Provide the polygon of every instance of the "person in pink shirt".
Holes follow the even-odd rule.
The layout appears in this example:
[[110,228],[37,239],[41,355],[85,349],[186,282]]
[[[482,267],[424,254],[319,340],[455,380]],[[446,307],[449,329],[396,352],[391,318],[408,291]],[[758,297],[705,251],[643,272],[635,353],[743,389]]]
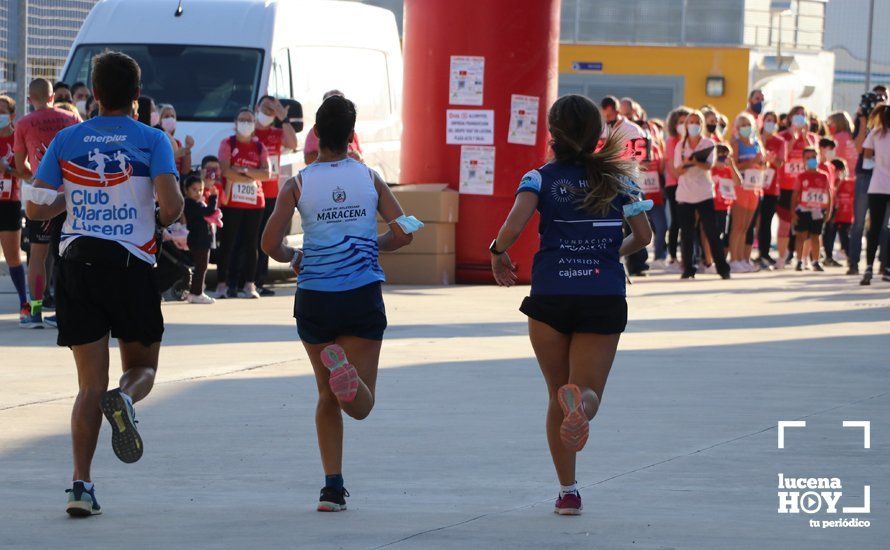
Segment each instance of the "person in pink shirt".
[[665,181],[664,195],[668,206],[670,217],[670,223],[668,233],[668,250],[670,257],[670,262],[666,268],[668,272],[678,273],[682,270],[677,260],[679,229],[679,214],[677,206],[676,195],[679,174],[677,173],[672,161],[677,144],[685,137],[685,124],[686,118],[691,110],[685,106],[679,106],[668,115],[666,126],[668,135],[665,145],[664,159],[669,159],[665,163],[664,177]]
[[[19,169],[23,179],[30,180],[37,171],[41,160],[49,145],[58,132],[79,122],[77,116],[68,111],[56,108],[52,105],[53,87],[49,80],[38,78],[31,82],[28,89],[28,100],[35,110],[17,121],[14,144],[15,164]],[[27,220],[26,227],[30,244],[30,252],[28,268],[28,280],[31,297],[31,318],[28,323],[22,323],[23,327],[32,328],[55,327],[55,315],[42,319],[43,296],[47,283],[46,259],[48,255],[53,233],[60,231],[64,218],[64,214],[48,221]]]
[[[307,166],[313,163],[318,158],[319,152],[319,141],[314,125],[306,137],[303,151],[304,155],[304,161]],[[363,157],[357,134],[354,133],[352,141],[348,145],[348,149],[347,153],[348,157],[363,163]],[[333,96],[337,96],[346,97],[340,90],[332,90],[324,93],[323,100]]]
[[858,154],[855,141],[852,135],[852,130],[853,124],[849,114],[843,110],[830,114],[827,120],[828,129],[836,144],[836,158],[844,160],[848,167],[855,167],[858,159]]

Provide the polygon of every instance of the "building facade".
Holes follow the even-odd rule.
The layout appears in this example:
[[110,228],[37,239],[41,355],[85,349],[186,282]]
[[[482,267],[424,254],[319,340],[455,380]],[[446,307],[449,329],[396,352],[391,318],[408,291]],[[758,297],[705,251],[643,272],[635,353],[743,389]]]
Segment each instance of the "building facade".
[[[15,95],[20,74],[26,83],[36,77],[44,77],[54,81],[63,66],[71,46],[86,16],[98,0],[0,0],[0,92]],[[19,61],[22,57],[22,45],[25,49],[27,62],[22,72],[18,71]],[[16,97],[20,102],[23,98]]]

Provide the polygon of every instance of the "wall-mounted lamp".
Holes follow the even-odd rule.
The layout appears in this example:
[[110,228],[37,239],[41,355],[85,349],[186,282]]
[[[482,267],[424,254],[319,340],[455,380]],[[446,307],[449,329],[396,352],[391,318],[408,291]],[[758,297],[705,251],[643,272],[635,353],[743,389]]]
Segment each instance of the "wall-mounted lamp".
[[724,95],[725,85],[725,78],[721,76],[708,76],[706,82],[706,95],[709,97],[721,97]]

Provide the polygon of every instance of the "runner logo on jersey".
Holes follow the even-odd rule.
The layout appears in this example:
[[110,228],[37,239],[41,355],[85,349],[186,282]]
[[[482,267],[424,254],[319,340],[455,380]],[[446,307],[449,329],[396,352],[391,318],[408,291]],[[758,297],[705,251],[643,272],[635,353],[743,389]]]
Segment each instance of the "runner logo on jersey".
[[568,203],[575,198],[576,190],[572,182],[566,179],[560,179],[555,181],[552,187],[552,195],[555,201],[562,204]]

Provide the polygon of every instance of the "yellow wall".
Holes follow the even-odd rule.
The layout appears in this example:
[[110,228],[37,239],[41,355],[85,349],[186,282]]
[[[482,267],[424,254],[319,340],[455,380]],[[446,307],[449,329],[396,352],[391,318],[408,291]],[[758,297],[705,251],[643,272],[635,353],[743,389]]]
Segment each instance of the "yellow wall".
[[[713,48],[656,46],[587,45],[561,44],[559,52],[559,70],[561,74],[592,74],[667,75],[685,77],[684,84],[685,104],[697,108],[707,103],[714,105],[732,121],[733,117],[747,106],[749,71],[749,50],[745,48]],[[723,76],[725,80],[724,97],[709,97],[704,93],[707,76]],[[602,62],[604,70],[593,72],[572,70],[572,65],[574,61],[591,62]]]

